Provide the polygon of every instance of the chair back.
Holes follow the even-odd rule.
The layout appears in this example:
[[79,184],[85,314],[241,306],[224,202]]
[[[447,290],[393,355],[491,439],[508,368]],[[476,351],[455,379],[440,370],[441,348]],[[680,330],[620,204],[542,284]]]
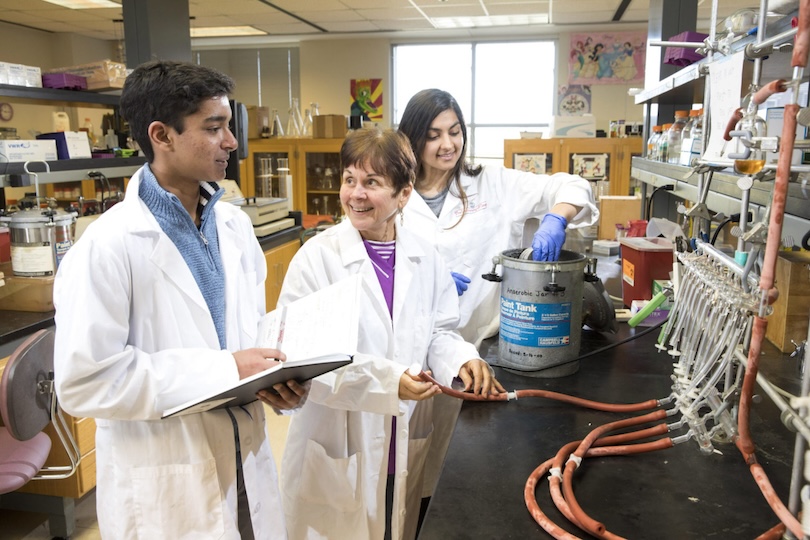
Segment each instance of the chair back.
[[11,355],[0,379],[0,414],[6,428],[14,438],[23,441],[31,439],[43,430],[51,420],[51,407],[53,398],[53,374],[54,332],[50,330],[39,330],[24,341]]

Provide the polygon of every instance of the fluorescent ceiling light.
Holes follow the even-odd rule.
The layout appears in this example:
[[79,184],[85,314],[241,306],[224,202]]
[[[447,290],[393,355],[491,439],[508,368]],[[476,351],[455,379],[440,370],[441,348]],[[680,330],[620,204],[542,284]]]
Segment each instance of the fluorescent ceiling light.
[[548,24],[548,14],[537,14],[535,15],[515,15],[493,16],[467,17],[453,17],[431,18],[431,21],[436,28],[469,28],[537,24]]
[[190,30],[192,38],[213,37],[236,36],[244,36],[267,35],[267,33],[251,26],[222,26],[218,27],[192,27]]
[[121,4],[108,0],[43,0],[47,2],[72,9],[84,9],[107,8],[121,8]]

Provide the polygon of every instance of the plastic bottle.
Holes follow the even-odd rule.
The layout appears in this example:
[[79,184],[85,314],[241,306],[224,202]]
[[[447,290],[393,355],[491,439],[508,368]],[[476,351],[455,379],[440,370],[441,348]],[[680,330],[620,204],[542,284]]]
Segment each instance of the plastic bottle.
[[617,125],[617,137],[621,138],[625,138],[627,135],[625,121],[624,119],[619,119]]
[[94,128],[90,118],[85,118],[83,123],[82,130],[87,132],[89,141],[92,149],[97,146],[97,139],[94,132]]
[[657,160],[658,142],[661,136],[662,126],[658,125],[652,127],[653,132],[650,136],[647,142],[647,159],[652,160]]
[[119,141],[117,136],[112,128],[109,128],[104,138],[105,142],[105,146],[109,149],[113,149],[119,147]]
[[675,111],[675,122],[672,124],[667,132],[667,137],[668,141],[667,146],[667,157],[666,162],[674,164],[679,164],[680,152],[682,137],[682,131],[687,122],[689,112],[684,110]]
[[658,141],[658,145],[657,158],[658,161],[667,162],[669,154],[668,141],[669,141],[668,134],[669,130],[673,124],[667,123],[662,126],[662,132]]

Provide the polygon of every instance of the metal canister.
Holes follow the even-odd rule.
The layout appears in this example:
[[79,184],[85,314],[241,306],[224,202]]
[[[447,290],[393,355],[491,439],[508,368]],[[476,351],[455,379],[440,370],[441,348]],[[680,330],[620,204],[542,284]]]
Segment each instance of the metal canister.
[[573,374],[578,370],[582,317],[584,269],[587,263],[585,256],[571,251],[562,250],[558,261],[550,262],[534,261],[530,259],[531,250],[516,249],[502,252],[499,262],[502,266],[499,347],[498,365],[528,376],[539,377],[558,377]]
[[60,209],[47,209],[33,208],[19,211],[1,219],[7,223],[11,234],[11,253],[12,271],[15,276],[31,277],[50,276],[54,275],[62,259],[73,244],[73,229],[76,215]]

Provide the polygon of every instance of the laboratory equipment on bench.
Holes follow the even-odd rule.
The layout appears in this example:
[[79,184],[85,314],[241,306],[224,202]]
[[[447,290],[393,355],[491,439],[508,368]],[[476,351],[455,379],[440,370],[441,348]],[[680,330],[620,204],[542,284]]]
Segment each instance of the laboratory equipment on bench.
[[[501,282],[499,347],[498,366],[527,376],[548,378],[565,376],[575,373],[579,367],[580,336],[583,323],[598,331],[616,331],[615,313],[610,299],[595,272],[595,260],[578,253],[561,249],[558,261],[533,261],[531,248],[506,250],[493,259],[493,271],[481,277],[488,280]],[[502,277],[494,272],[499,264],[502,268]],[[583,297],[589,306],[583,310]]]
[[221,200],[237,205],[250,217],[254,230],[255,235],[260,238],[295,226],[295,219],[288,217],[292,207],[292,177],[286,173],[279,184],[283,187],[279,192],[285,196],[269,197],[257,197],[245,198],[236,182],[232,180],[224,180],[219,182],[220,186],[227,191]]

